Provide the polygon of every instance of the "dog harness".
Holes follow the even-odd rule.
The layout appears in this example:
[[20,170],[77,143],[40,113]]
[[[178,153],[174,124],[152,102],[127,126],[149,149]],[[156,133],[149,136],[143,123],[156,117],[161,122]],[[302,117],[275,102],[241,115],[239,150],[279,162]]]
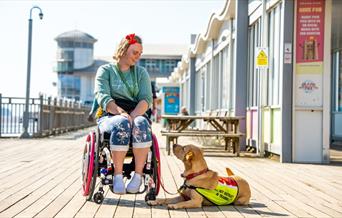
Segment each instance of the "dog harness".
[[216,205],[227,205],[233,203],[237,196],[238,192],[238,186],[235,180],[231,178],[227,177],[219,177],[218,184],[215,189],[212,190],[199,187],[190,186],[185,184],[185,181],[181,189],[186,188],[194,189],[205,198],[212,203]]
[[227,205],[233,203],[238,193],[238,187],[236,182],[234,179],[226,177],[220,177],[218,181],[218,184],[214,190],[211,190],[197,187],[195,190],[204,197],[211,202],[216,205]]

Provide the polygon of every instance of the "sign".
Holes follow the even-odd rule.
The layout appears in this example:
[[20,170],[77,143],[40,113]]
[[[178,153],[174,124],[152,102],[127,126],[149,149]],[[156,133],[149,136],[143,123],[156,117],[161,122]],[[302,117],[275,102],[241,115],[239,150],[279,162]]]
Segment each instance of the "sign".
[[256,50],[256,67],[260,69],[261,68],[268,68],[268,49],[264,47],[257,47]]
[[179,113],[179,109],[180,99],[179,101],[180,93],[180,89],[181,88],[172,86],[173,87],[164,87],[163,86],[162,91],[164,94],[164,100],[163,98],[164,104],[164,110],[165,114],[174,115],[178,114]]
[[292,43],[284,43],[284,64],[291,64],[292,62]]
[[296,98],[295,102],[296,106],[317,106],[319,107],[323,105],[323,71],[324,49],[324,27],[325,5],[325,0],[297,0],[296,21],[296,46],[295,62],[296,73],[295,78],[296,84],[295,89],[296,95],[295,93]]
[[298,0],[297,4],[296,37],[296,74],[310,73],[321,74],[323,71],[323,62],[324,40],[324,20],[325,0]]

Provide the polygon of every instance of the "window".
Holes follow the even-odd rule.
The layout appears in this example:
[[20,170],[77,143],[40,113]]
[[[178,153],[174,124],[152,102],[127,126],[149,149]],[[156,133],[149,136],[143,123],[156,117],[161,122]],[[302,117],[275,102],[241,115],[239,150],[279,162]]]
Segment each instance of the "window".
[[58,76],[59,84],[58,88],[59,94],[60,96],[75,99],[79,99],[80,93],[80,89],[81,85],[80,81],[80,77],[78,76],[63,74],[59,74]]
[[195,85],[196,83],[195,90],[196,88],[195,95],[195,109],[196,113],[198,113],[202,111],[202,100],[204,96],[203,95],[203,68],[202,68],[198,71],[196,71],[195,78]]
[[212,62],[213,66],[212,67],[213,69],[210,76],[211,79],[210,80],[211,86],[209,87],[210,91],[210,110],[213,110],[218,109],[218,103],[219,99],[218,97],[220,92],[219,81],[219,75],[220,71],[219,64],[219,54],[215,55]]
[[[230,100],[228,103],[229,107],[228,107],[230,111],[234,109],[235,107],[235,95],[236,97],[235,90],[236,90],[235,85],[236,85],[235,80],[235,75],[233,71],[234,67],[235,59],[235,55],[229,53],[229,58],[228,56],[229,64],[230,68],[226,68],[229,69],[229,76],[230,74],[229,81],[229,95]],[[233,38],[231,48],[233,52],[235,48],[235,41]]]
[[181,82],[182,91],[181,102],[181,106],[187,106],[185,107],[189,108],[188,101],[189,103],[189,78],[186,74],[186,71],[183,75],[182,84]]
[[258,97],[257,92],[258,94],[258,73],[259,73],[255,66],[255,49],[256,47],[260,47],[261,43],[261,35],[260,31],[261,25],[261,18],[259,18],[253,25],[249,27],[248,46],[248,58],[249,56],[248,65],[248,73],[247,78],[248,86],[247,106],[249,107],[253,107],[257,106]]
[[269,61],[269,67],[267,75],[267,90],[266,105],[279,105],[280,91],[280,78],[282,70],[282,49],[283,45],[282,32],[283,26],[281,21],[282,11],[282,3],[281,3],[268,13],[268,29],[269,29],[268,33]]
[[204,86],[205,94],[204,100],[205,106],[205,111],[211,110],[210,109],[210,105],[211,93],[212,91],[210,85],[211,77],[210,79],[211,73],[211,61],[209,61],[206,65],[205,71],[204,76],[205,74],[205,88]]
[[63,61],[61,62],[57,62],[57,67],[56,71],[59,72],[72,72],[73,70],[73,62],[71,61]]
[[333,72],[334,80],[333,78],[334,84],[334,98],[333,102],[334,104],[333,111],[338,112],[342,112],[342,50],[338,50],[340,51],[335,51],[333,54],[332,63],[333,61]]
[[147,59],[146,58],[145,64],[146,68],[151,68],[156,67],[156,61],[155,60]]
[[73,60],[74,56],[73,58],[74,54],[74,51],[62,50],[61,48],[57,54],[57,58],[60,59]]
[[228,109],[228,105],[230,100],[229,96],[229,92],[230,70],[230,59],[228,55],[229,51],[229,46],[227,46],[222,50],[221,59],[221,65],[220,65],[222,73],[222,77],[220,82],[221,84],[221,94],[222,92],[221,100],[222,98],[221,108],[226,109]]

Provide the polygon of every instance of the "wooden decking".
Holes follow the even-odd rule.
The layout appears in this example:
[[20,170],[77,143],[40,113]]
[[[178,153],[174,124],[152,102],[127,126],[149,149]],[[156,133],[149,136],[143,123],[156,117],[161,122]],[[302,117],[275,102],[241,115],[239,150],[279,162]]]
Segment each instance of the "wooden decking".
[[[207,149],[205,153],[208,166],[222,175],[225,175],[225,167],[230,167],[235,173],[244,177],[250,183],[252,191],[252,197],[250,206],[237,206],[205,207],[197,209],[177,210],[169,210],[164,206],[152,207],[147,206],[144,201],[144,195],[128,195],[119,196],[112,193],[106,189],[103,205],[98,205],[93,202],[86,202],[81,194],[81,183],[80,179],[81,155],[84,137],[76,138],[72,135],[43,139],[22,140],[16,139],[0,139],[0,217],[154,217],[158,218],[165,217],[260,217],[266,216],[271,217],[342,217],[342,166],[301,164],[283,164],[267,159],[240,157],[230,157],[224,150]],[[180,174],[183,168],[182,163],[173,156],[166,156],[165,148],[161,148],[162,160],[162,175],[167,191],[176,192],[177,187],[183,183]],[[162,189],[158,197],[170,197]],[[159,137],[161,146],[165,145],[164,137]]]

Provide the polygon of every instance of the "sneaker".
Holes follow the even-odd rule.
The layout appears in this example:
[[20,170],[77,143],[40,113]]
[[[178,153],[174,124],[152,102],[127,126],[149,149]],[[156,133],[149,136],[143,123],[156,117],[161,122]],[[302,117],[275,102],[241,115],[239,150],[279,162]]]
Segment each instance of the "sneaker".
[[113,185],[113,192],[117,194],[125,194],[126,190],[125,192],[125,185],[123,180],[123,176],[122,174],[118,174],[114,176]]
[[135,173],[129,184],[127,186],[127,192],[132,193],[137,193],[139,191],[142,181],[141,175],[137,173]]

